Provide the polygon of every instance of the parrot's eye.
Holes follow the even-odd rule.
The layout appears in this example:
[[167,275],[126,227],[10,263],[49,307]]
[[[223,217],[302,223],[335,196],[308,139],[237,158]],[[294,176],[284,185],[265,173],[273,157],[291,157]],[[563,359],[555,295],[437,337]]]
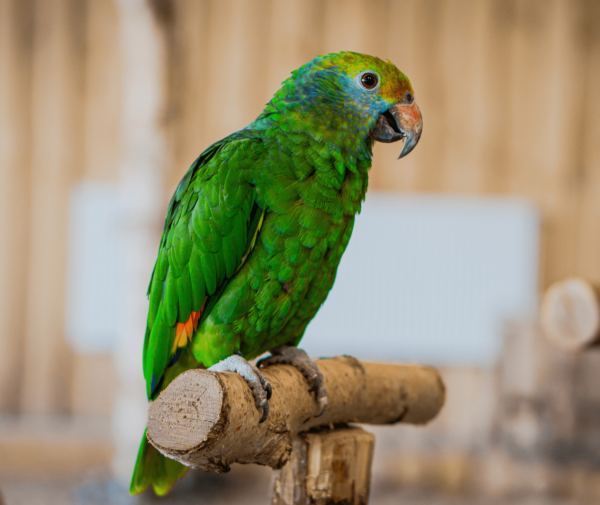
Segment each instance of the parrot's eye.
[[414,96],[409,92],[407,92],[404,96],[403,101],[409,104],[412,104],[414,100]]
[[364,72],[360,77],[360,81],[363,87],[369,90],[376,88],[379,82],[379,79],[376,73],[370,72]]

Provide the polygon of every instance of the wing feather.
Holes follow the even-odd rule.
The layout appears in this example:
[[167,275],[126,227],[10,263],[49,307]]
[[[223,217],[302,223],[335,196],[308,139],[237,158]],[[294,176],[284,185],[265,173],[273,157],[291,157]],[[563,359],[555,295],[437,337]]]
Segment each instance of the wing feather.
[[170,203],[157,259],[148,290],[150,303],[144,349],[144,368],[148,397],[153,399],[161,388],[166,369],[176,363],[182,349],[188,344],[197,328],[210,312],[230,281],[247,257],[254,244],[262,213],[256,203],[256,192],[247,175],[250,168],[261,159],[263,146],[258,135],[250,130],[243,130],[208,148],[192,165],[180,183]]

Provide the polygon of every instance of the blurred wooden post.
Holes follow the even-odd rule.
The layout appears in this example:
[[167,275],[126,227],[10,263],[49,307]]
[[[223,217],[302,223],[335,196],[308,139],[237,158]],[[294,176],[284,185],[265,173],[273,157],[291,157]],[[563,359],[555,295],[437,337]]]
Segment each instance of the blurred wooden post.
[[26,312],[25,308],[27,293],[28,255],[30,216],[31,102],[32,35],[30,26],[32,21],[32,0],[5,0],[0,2],[0,90],[0,183],[0,235],[5,238],[0,241],[0,318],[3,330],[0,334],[0,413],[5,414],[18,412],[20,400],[20,390],[23,368],[24,339],[13,337],[22,333]]
[[277,470],[272,501],[273,505],[344,503],[355,505],[367,503],[374,441],[373,435],[358,428],[345,426],[347,422],[374,424],[391,424],[398,423],[425,424],[437,415],[445,401],[445,387],[437,371],[427,367],[366,363],[344,356],[318,361],[329,393],[329,409],[320,417],[314,417],[320,408],[300,372],[289,365],[280,365],[267,368],[264,372],[273,387],[269,416],[265,423],[258,424],[262,413],[256,408],[251,391],[241,376],[231,373],[216,373],[205,370],[191,370],[180,375],[153,402],[148,413],[148,440],[165,455],[197,470],[228,472],[232,463],[261,464]]
[[165,30],[155,17],[154,8],[161,3],[142,0],[120,0],[116,2],[118,8],[123,58],[122,85],[123,106],[121,112],[122,156],[118,172],[119,205],[121,214],[118,258],[120,280],[118,341],[114,356],[117,382],[113,415],[114,436],[116,452],[113,467],[115,474],[125,482],[129,481],[135,460],[146,414],[145,387],[142,371],[141,350],[143,346],[145,324],[148,307],[144,294],[155,261],[166,200],[164,193],[164,175],[166,163],[166,143],[164,129],[165,105],[166,53]]
[[29,203],[29,261],[27,273],[21,281],[27,288],[26,315],[21,325],[24,345],[24,359],[22,365],[21,409],[23,413],[40,415],[70,413],[70,383],[73,360],[72,352],[64,338],[65,286],[68,204],[69,188],[77,178],[83,162],[83,145],[84,49],[84,3],[71,0],[34,1],[33,8],[33,53],[31,75],[31,159]]
[[577,351],[593,346],[600,346],[600,305],[598,291],[592,284],[582,278],[572,277],[551,285],[545,293],[542,301],[540,317],[545,336],[555,345],[567,351]]
[[[580,348],[586,352],[565,352],[565,345],[555,345],[538,321],[518,320],[505,323],[502,354],[496,369],[496,407],[492,429],[494,446],[485,486],[494,494],[515,493],[539,493],[541,481],[546,493],[564,495],[567,476],[576,468],[597,467],[597,456],[600,452],[600,427],[597,414],[600,409],[600,391],[598,387],[600,366],[600,347]],[[562,308],[569,308],[569,304],[563,304]]]

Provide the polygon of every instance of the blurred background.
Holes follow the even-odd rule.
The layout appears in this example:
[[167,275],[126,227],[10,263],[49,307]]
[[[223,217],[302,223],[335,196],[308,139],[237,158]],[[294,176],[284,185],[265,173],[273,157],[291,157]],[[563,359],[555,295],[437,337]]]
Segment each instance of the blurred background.
[[[519,503],[600,503],[600,351],[567,355],[544,341],[537,322],[539,296],[551,282],[576,274],[600,283],[600,0],[0,0],[0,488],[7,504],[84,504],[159,503],[151,494],[129,498],[126,489],[145,422],[146,406],[141,360],[147,305],[145,295],[169,198],[189,165],[209,144],[252,122],[291,71],[319,54],[344,50],[366,52],[394,62],[411,80],[426,123],[420,145],[408,158],[398,161],[399,145],[376,145],[368,196],[330,298],[309,328],[302,344],[313,357],[348,353],[367,360],[416,362],[440,367],[449,391],[444,412],[428,427],[378,427],[371,499],[372,504]],[[229,475],[189,474],[164,503],[268,503],[270,469],[238,466]]]

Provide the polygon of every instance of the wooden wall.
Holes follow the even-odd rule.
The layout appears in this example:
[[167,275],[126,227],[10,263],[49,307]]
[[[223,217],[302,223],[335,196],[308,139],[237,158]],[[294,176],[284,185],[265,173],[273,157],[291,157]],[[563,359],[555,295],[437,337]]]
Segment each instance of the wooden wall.
[[118,19],[114,3],[106,0],[0,0],[0,181],[0,350],[0,413],[59,414],[107,414],[112,407],[107,385],[113,381],[110,356],[78,356],[66,344],[64,333],[68,200],[71,185],[84,178],[110,180],[115,178],[119,144],[120,102]]
[[[600,93],[600,0],[148,0],[167,35],[168,94],[164,116],[170,159],[162,208],[187,167],[207,145],[252,121],[289,72],[318,54],[342,50],[366,52],[394,61],[411,79],[426,123],[422,141],[412,155],[398,163],[399,146],[376,146],[370,190],[516,196],[532,199],[543,215],[542,287],[571,273],[600,282]],[[0,236],[0,412],[73,413],[105,412],[111,401],[104,388],[93,395],[106,395],[105,409],[85,403],[100,377],[110,375],[110,357],[76,356],[64,341],[64,310],[67,195],[73,183],[84,178],[115,181],[120,157],[121,66],[119,19],[115,0],[0,0]]]
[[580,274],[600,282],[600,130],[600,3],[596,0],[245,0],[172,0],[162,19],[170,34],[170,105],[166,114],[173,158],[169,192],[173,188],[185,169],[204,147],[253,120],[288,73],[318,54],[343,50],[366,52],[392,61],[411,78],[424,118],[424,133],[418,148],[406,160],[396,161],[399,146],[377,146],[370,181],[372,190],[491,195],[513,195],[531,199],[543,212],[544,224],[541,282],[543,286],[568,274]]

